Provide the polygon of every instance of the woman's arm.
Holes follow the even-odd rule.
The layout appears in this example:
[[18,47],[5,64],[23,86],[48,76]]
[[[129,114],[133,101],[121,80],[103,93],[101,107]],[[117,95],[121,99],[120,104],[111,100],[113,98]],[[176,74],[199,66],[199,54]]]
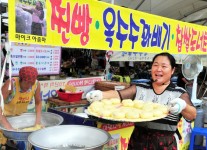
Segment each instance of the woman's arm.
[[27,8],[23,6],[18,6],[21,8],[25,11],[29,12],[31,15],[33,12],[33,10],[29,8]]
[[104,91],[102,92],[103,96],[103,99],[114,98],[120,98],[118,92],[114,90],[109,90],[111,91]]
[[14,129],[8,121],[6,117],[2,114],[2,110],[0,107],[0,122],[3,126],[5,128],[8,130],[14,130]]
[[[1,91],[2,89],[2,94],[5,102],[8,97],[12,92],[12,90],[8,90],[10,82],[10,79],[9,79],[7,80],[6,81],[2,87]],[[13,89],[13,85],[11,82],[11,89]]]
[[183,117],[187,119],[188,120],[194,120],[196,117],[196,113],[197,115],[196,110],[196,109],[191,102],[190,99],[189,95],[187,93],[183,93],[185,94],[182,94],[180,98],[184,100],[185,100],[186,104],[187,104],[185,109],[183,109],[181,113]]
[[[4,127],[5,128],[9,130],[15,130],[13,128],[4,115],[2,111],[2,108],[0,108],[0,122]],[[4,101],[8,98],[9,94],[13,93],[12,92],[12,90],[8,90],[9,84],[10,84],[10,80],[8,79],[4,84],[4,86],[3,84],[1,91],[2,89],[2,93],[4,100]],[[13,85],[11,83],[11,89],[13,89]]]
[[118,98],[122,100],[125,99],[133,99],[135,98],[136,90],[136,86],[134,85],[132,86],[129,87],[129,88],[118,91],[112,90],[108,91],[104,91],[96,90],[89,92],[86,94],[86,97],[89,102],[92,102],[98,100],[105,99],[114,98]]
[[41,116],[42,106],[42,102],[40,92],[40,83],[38,82],[37,88],[34,96],[35,100],[35,104],[36,114],[36,120],[35,124],[41,124]]
[[124,99],[133,99],[135,98],[136,90],[136,85],[133,85],[125,89],[121,90],[118,92],[114,90],[103,92],[103,98],[119,98],[123,100]]
[[131,86],[123,90],[120,90],[119,93],[121,100],[126,99],[130,99],[134,100],[136,95],[137,90],[136,85],[131,85]]

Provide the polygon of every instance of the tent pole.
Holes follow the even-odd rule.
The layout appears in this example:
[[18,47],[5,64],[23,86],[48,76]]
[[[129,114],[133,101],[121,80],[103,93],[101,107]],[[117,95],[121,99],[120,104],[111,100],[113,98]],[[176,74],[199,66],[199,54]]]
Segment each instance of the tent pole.
[[[0,1],[0,26],[2,23],[1,14],[2,14],[1,10],[2,6],[1,0]],[[1,36],[2,32],[1,31],[1,25],[0,27],[0,40],[1,46],[1,50],[2,52],[2,47]],[[1,57],[2,53],[1,51],[0,56],[0,63],[1,63],[2,60],[1,59],[2,55]],[[2,69],[0,64],[0,75],[1,75],[1,69]]]

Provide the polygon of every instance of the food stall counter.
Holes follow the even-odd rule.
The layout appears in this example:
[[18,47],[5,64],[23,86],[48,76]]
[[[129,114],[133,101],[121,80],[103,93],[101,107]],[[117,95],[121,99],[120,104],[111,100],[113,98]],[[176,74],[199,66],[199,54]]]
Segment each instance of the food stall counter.
[[94,126],[95,127],[97,126],[96,121],[92,120],[91,120],[88,118],[81,117],[76,115],[76,113],[78,114],[80,112],[76,112],[79,111],[83,112],[86,106],[87,107],[89,105],[88,101],[84,100],[82,100],[74,102],[69,102],[61,100],[56,97],[49,97],[47,103],[48,101],[48,107],[47,111],[50,112],[55,113],[63,117],[64,119],[63,123],[61,124],[67,125],[71,124],[80,125]]

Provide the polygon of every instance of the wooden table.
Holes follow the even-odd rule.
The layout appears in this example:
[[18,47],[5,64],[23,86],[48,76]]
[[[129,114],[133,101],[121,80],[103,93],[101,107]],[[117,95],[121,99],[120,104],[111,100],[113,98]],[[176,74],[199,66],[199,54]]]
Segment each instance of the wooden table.
[[52,98],[48,98],[48,107],[52,108],[59,109],[62,111],[67,112],[74,113],[76,112],[78,107],[85,107],[89,105],[89,102],[86,100],[82,100],[73,102],[69,102],[58,99],[58,97],[50,97]]

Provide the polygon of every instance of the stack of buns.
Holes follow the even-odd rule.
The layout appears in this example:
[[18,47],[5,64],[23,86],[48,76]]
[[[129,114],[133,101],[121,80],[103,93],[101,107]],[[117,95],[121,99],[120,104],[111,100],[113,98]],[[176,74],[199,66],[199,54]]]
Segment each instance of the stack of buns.
[[131,121],[152,120],[162,118],[168,115],[168,107],[164,105],[158,103],[154,103],[149,101],[146,102],[141,100],[137,100],[125,99],[121,101],[121,100],[116,98],[112,98],[110,99],[104,99],[100,101],[96,101],[91,104],[88,108],[89,113],[92,115],[102,118],[110,119],[115,120],[133,120]]
[[21,130],[23,131],[35,131],[40,129],[44,127],[43,126],[39,124],[36,125],[31,127],[28,127]]

